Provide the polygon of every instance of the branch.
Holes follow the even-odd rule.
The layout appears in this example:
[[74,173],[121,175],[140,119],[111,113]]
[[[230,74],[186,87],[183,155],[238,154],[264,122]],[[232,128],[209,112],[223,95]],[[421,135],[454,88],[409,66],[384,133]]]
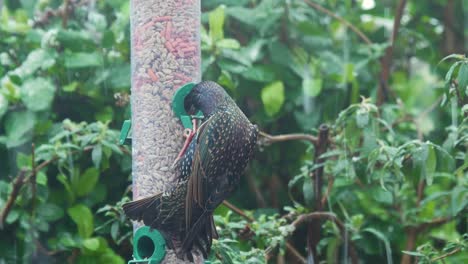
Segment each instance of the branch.
[[444,258],[448,257],[457,253],[462,249],[460,248],[458,248],[452,251],[447,253],[435,258],[431,259],[431,262],[435,262],[435,261],[444,259]]
[[306,4],[319,11],[328,15],[329,16],[334,18],[342,23],[346,26],[348,27],[360,37],[366,44],[371,45],[373,44],[371,40],[361,31],[356,27],[348,21],[341,17],[335,14],[331,11],[325,8],[314,2],[308,0],[304,0]]
[[34,216],[35,212],[35,204],[37,189],[37,175],[35,157],[35,145],[36,144],[32,143],[32,159],[31,157],[32,167],[31,182],[32,186],[31,191],[31,199],[32,203],[31,210],[31,215]]
[[19,172],[19,174],[15,179],[12,185],[12,191],[6,203],[4,208],[0,214],[0,229],[3,229],[5,221],[12,208],[13,205],[18,195],[21,188],[24,185],[25,181],[25,177],[26,171],[27,170],[23,169]]
[[388,95],[391,91],[388,86],[388,81],[390,74],[390,70],[392,62],[393,50],[395,42],[397,38],[402,17],[404,9],[406,5],[407,0],[400,0],[397,8],[396,13],[394,20],[393,29],[390,41],[391,45],[387,48],[384,56],[381,60],[381,71],[379,83],[379,88],[377,91],[377,105],[380,105],[387,99]]
[[[223,202],[224,205],[233,211],[238,214],[249,222],[253,222],[255,219],[251,217],[246,214],[239,208],[225,200]],[[307,263],[305,259],[294,247],[290,242],[286,242],[286,247],[287,251],[297,259],[301,263]]]
[[[319,261],[317,251],[317,246],[320,240],[321,223],[317,220],[309,223],[307,230],[307,249],[308,255],[313,257],[316,263],[320,262]],[[314,164],[322,164],[325,162],[325,158],[321,158],[322,154],[326,152],[329,144],[328,138],[329,132],[329,126],[322,124],[319,128],[319,132],[318,141],[314,155]],[[322,194],[323,178],[324,166],[320,166],[320,167],[314,170],[312,174],[313,178],[312,179],[314,183],[314,192],[315,208],[312,208],[318,211],[322,211]]]
[[[50,159],[43,162],[36,167],[33,161],[34,170],[33,168],[26,177],[27,170],[23,169],[20,172],[13,183],[13,189],[9,196],[4,208],[3,209],[0,214],[0,229],[3,229],[4,224],[7,217],[17,197],[22,186],[26,183],[31,183],[35,184],[35,175],[42,169],[53,162],[59,159],[59,156],[55,156]],[[95,146],[88,146],[81,150],[77,150],[70,153],[71,155],[80,152],[87,152],[93,149]],[[34,183],[33,181],[34,178]]]
[[279,135],[273,136],[261,131],[259,133],[261,137],[263,138],[259,139],[259,144],[264,145],[270,145],[270,144],[279,142],[297,140],[303,140],[308,141],[315,145],[316,145],[318,141],[317,138],[311,135],[305,134],[295,133],[297,134],[289,134]]
[[450,217],[443,217],[441,218],[437,218],[432,220],[432,221],[420,224],[417,228],[418,233],[419,232],[422,232],[427,229],[439,226],[448,222],[452,220],[452,218]]
[[241,216],[249,222],[253,222],[255,219],[247,215],[239,208],[235,206],[226,200],[224,200],[223,203],[224,205],[236,213]]
[[[337,225],[341,232],[343,237],[347,237],[343,234],[346,232],[346,228],[343,222],[337,218],[335,214],[327,212],[315,212],[307,214],[303,215],[301,215],[290,225],[293,225],[296,229],[300,226],[305,224],[309,224],[319,219],[327,219],[332,221]],[[353,243],[348,239],[348,243],[350,251],[350,254],[351,260],[353,264],[357,264],[358,262],[358,258]]]

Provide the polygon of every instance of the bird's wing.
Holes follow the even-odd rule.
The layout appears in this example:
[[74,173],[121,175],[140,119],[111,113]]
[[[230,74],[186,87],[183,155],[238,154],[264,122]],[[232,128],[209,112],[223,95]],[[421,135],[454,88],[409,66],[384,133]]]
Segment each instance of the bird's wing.
[[223,133],[229,133],[224,126],[229,122],[230,116],[227,112],[220,112],[212,116],[201,125],[198,131],[197,138],[197,142],[192,163],[191,174],[189,178],[186,199],[186,227],[189,228],[192,224],[192,210],[195,208],[204,209],[204,205],[207,198],[206,195],[207,179],[211,177],[214,172],[213,169],[217,166],[213,166],[215,162],[220,162],[220,157],[215,150],[224,149],[228,143],[228,140],[224,140],[223,137],[228,136]]

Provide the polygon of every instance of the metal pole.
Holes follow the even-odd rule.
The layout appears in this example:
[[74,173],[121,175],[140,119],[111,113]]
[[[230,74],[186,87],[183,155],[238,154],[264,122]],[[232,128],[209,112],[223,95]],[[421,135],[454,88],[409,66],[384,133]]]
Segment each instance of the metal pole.
[[[200,0],[131,0],[131,21],[132,107],[133,199],[137,199],[147,197],[163,191],[172,186],[172,181],[176,175],[171,166],[182,146],[183,140],[182,134],[183,129],[180,123],[175,117],[171,109],[171,102],[173,94],[179,87],[188,82],[200,82],[200,43],[199,39],[200,25]],[[175,258],[174,253],[168,251],[164,263],[184,263]]]

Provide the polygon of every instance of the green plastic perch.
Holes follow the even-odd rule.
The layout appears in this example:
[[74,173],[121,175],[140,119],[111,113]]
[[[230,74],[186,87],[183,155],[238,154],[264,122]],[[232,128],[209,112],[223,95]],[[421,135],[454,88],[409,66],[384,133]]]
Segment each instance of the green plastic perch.
[[164,258],[166,254],[165,244],[166,244],[165,240],[159,231],[155,229],[150,229],[147,225],[142,227],[138,228],[134,235],[133,244],[133,254],[134,260],[129,261],[128,264],[134,263],[138,263],[159,264]]

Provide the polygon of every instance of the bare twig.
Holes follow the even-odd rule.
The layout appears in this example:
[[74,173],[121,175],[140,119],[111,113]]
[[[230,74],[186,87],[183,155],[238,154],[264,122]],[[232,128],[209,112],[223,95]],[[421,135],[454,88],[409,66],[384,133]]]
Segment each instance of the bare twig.
[[290,244],[292,243],[287,242],[286,245],[287,252],[291,254],[295,258],[302,263],[306,263],[307,262],[306,260],[295,247]]
[[452,218],[450,217],[443,217],[441,218],[437,218],[432,220],[432,221],[420,224],[417,228],[417,231],[420,233],[426,230],[427,229],[439,226],[444,224],[452,220]]
[[[314,262],[317,263],[319,262],[317,251],[317,246],[321,238],[320,234],[321,228],[321,224],[320,219],[315,220],[308,224],[307,233],[307,251],[309,256],[314,258]],[[329,144],[328,138],[329,134],[329,126],[322,124],[319,128],[319,134],[315,152],[314,155],[314,164],[322,164],[325,162],[325,158],[321,158],[322,154],[326,152]],[[315,210],[320,212],[322,209],[322,194],[323,178],[324,166],[320,166],[315,170],[313,171],[312,175],[314,183],[314,190]]]
[[[60,158],[57,156],[55,156],[50,159],[43,162],[37,166],[32,170],[25,177],[27,170],[21,170],[19,174],[15,179],[13,183],[13,189],[9,196],[4,208],[2,210],[0,214],[0,229],[2,229],[5,221],[18,195],[20,190],[25,183],[30,183],[38,172],[42,169]],[[88,146],[81,150],[77,150],[70,153],[71,155],[76,153],[83,152],[87,152],[92,150],[95,146]]]
[[270,144],[279,142],[297,140],[303,140],[308,141],[315,145],[316,143],[317,145],[317,138],[311,135],[305,134],[301,134],[299,133],[293,134],[275,135],[275,136],[267,134],[267,133],[260,131],[259,133],[262,138],[259,141],[260,144],[265,145],[270,145]]
[[254,220],[255,219],[247,215],[239,208],[235,206],[229,202],[225,200],[223,202],[224,205],[236,213],[241,216],[245,219],[250,222],[253,222]]
[[64,0],[64,11],[62,15],[62,28],[66,28],[67,26],[69,12],[68,11],[70,4],[70,0]]
[[324,196],[322,197],[321,202],[321,207],[323,208],[327,202],[329,196],[332,188],[333,187],[334,179],[333,177],[329,175],[328,180],[327,190]]
[[360,37],[366,44],[371,45],[373,44],[371,40],[360,30],[355,26],[348,21],[329,10],[325,8],[314,2],[308,0],[304,0],[306,4],[319,11],[326,14],[331,17],[339,21],[348,27]]
[[[343,237],[345,237],[344,233],[346,232],[346,228],[343,222],[337,218],[335,214],[327,212],[315,212],[307,214],[303,215],[300,215],[296,220],[292,222],[292,224],[296,229],[300,226],[305,224],[309,224],[315,222],[316,220],[323,219],[327,219],[334,222],[340,230],[340,233],[341,231]],[[349,249],[351,260],[353,264],[358,263],[358,258],[354,246],[352,242],[348,240]]]
[[32,158],[31,164],[32,168],[31,179],[31,204],[32,202],[31,210],[31,214],[34,218],[35,211],[35,207],[36,201],[35,203],[36,198],[37,186],[37,175],[35,157],[35,145],[36,144],[32,143]]
[[457,253],[462,249],[459,248],[458,248],[454,249],[454,250],[440,256],[435,258],[431,259],[431,262],[435,262],[435,261],[444,259],[444,258],[448,257]]
[[386,49],[385,54],[381,60],[381,71],[379,83],[379,88],[377,91],[377,105],[381,105],[387,99],[388,95],[392,92],[389,88],[388,82],[390,75],[393,53],[394,45],[396,41],[398,34],[404,9],[406,5],[407,0],[400,0],[397,8],[396,13],[394,20],[393,29],[390,41],[390,46]]
[[[416,245],[417,232],[417,228],[413,227],[409,227],[405,229],[407,237],[406,241],[405,250],[406,251],[413,251],[413,250]],[[411,262],[412,256],[407,254],[403,254],[400,264],[410,264]]]
[[23,186],[25,182],[25,178],[26,170],[22,169],[19,173],[17,177],[15,179],[12,185],[12,191],[3,209],[0,214],[0,229],[3,229],[5,221],[7,217],[10,212],[22,186]]
[[256,200],[259,207],[265,207],[266,205],[265,199],[257,186],[252,175],[248,174],[246,174],[246,177],[249,189],[255,194]]
[[345,229],[345,226],[343,222],[337,218],[335,214],[328,212],[315,212],[307,214],[301,215],[295,220],[291,223],[296,229],[301,225],[310,223],[314,220],[319,219],[328,219],[334,222],[341,229]]

